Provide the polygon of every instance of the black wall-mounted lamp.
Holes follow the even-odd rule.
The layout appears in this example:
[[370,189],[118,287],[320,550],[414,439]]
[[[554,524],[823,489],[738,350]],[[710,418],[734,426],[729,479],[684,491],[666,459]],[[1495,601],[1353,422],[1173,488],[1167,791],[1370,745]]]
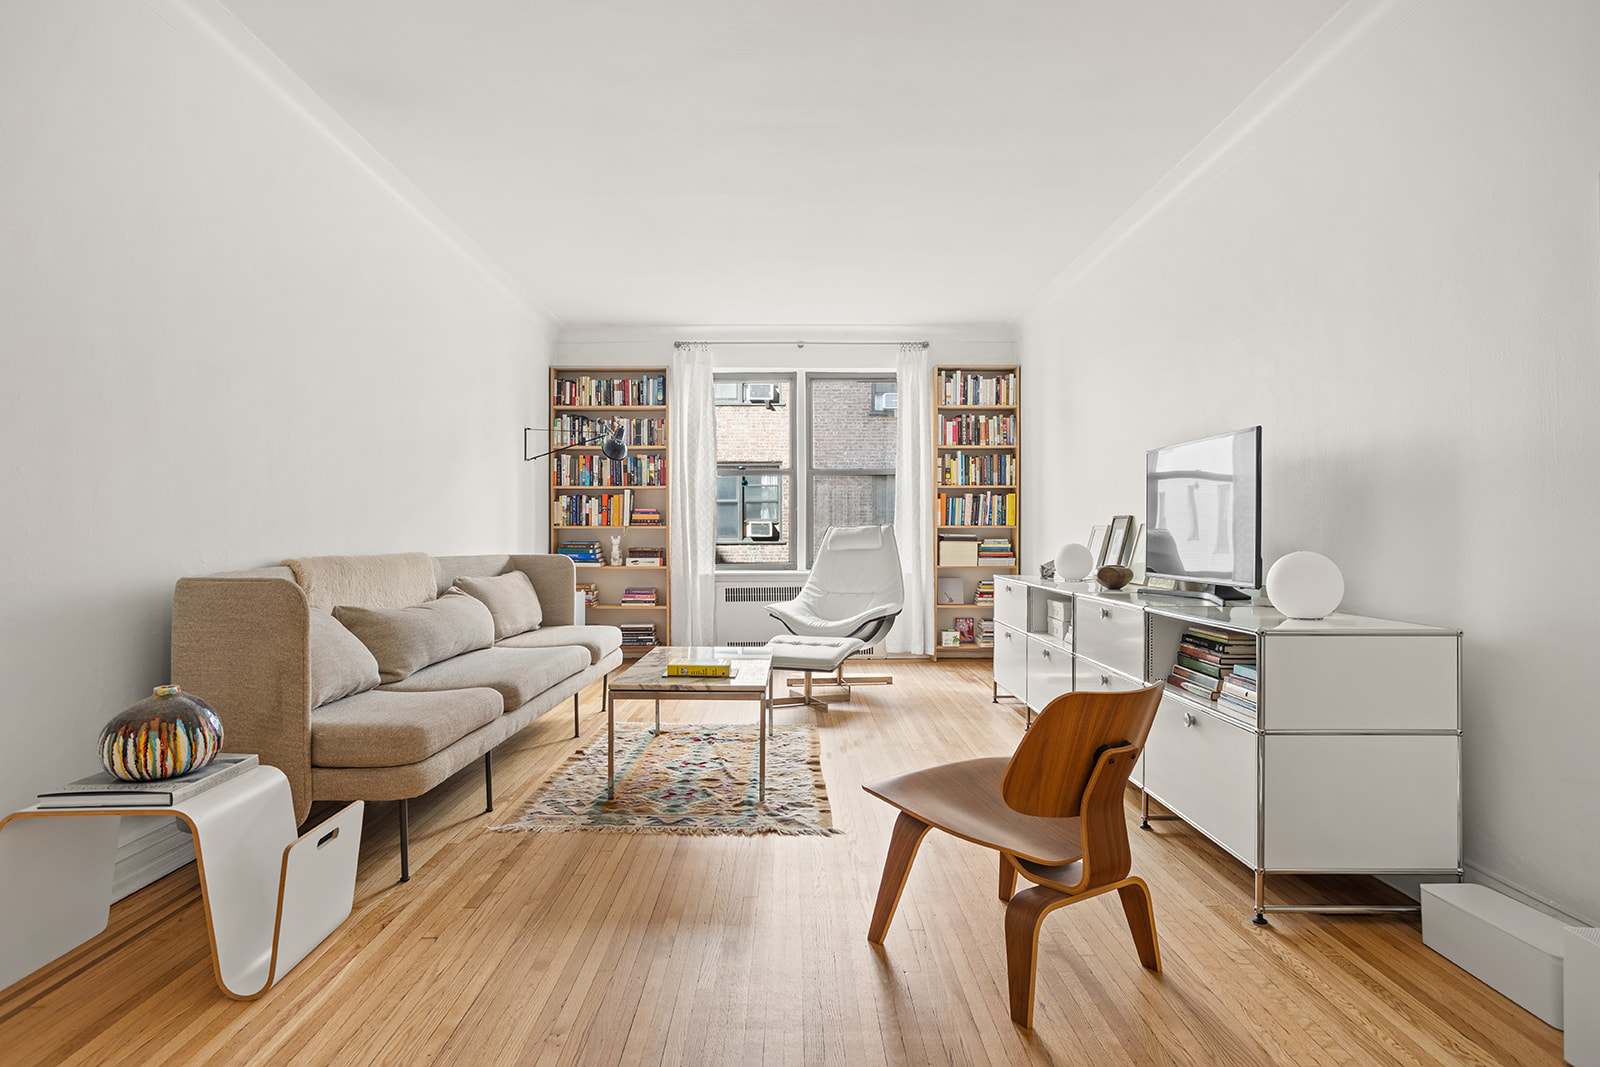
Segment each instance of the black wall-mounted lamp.
[[626,427],[620,419],[608,424],[580,416],[576,416],[589,426],[580,431],[580,439],[536,455],[529,455],[529,434],[533,432],[554,432],[530,427],[524,427],[524,461],[533,461],[575,447],[600,444],[602,456],[610,460],[621,460],[627,458]]

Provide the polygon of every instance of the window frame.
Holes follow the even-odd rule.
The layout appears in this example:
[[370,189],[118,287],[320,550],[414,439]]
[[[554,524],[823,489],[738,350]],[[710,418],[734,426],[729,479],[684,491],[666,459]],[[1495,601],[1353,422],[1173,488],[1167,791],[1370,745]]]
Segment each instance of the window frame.
[[[774,570],[796,570],[799,540],[803,537],[804,508],[799,496],[797,453],[801,406],[798,402],[801,386],[799,371],[719,370],[713,373],[713,408],[724,406],[758,407],[763,405],[746,401],[748,385],[771,383],[779,386],[779,398],[788,412],[788,441],[789,461],[787,467],[749,460],[744,463],[717,461],[715,469],[715,478],[778,475],[780,539],[776,542],[753,540],[742,535],[747,523],[743,485],[735,487],[741,535],[738,539],[725,539],[716,535],[715,518],[713,525],[714,551],[729,545],[783,545],[787,551],[787,559],[736,563],[716,560],[715,571]],[[715,384],[736,381],[739,385],[739,401],[716,401]],[[790,505],[789,529],[782,529],[782,504],[786,484]]]
[[[831,380],[858,381],[872,383],[888,382],[897,384],[897,374],[893,369],[877,371],[818,371],[805,373],[806,419],[805,443],[806,473],[802,487],[804,496],[806,541],[804,555],[807,570],[814,565],[817,546],[810,535],[812,519],[811,508],[813,491],[817,476],[887,476],[895,480],[893,486],[895,494],[899,492],[896,468],[862,468],[816,467],[814,458],[817,450],[813,447],[812,382]],[[869,407],[868,416],[891,416],[898,419],[898,403],[894,409],[879,411]],[[898,462],[898,440],[895,449]],[[875,391],[869,388],[869,396]]]

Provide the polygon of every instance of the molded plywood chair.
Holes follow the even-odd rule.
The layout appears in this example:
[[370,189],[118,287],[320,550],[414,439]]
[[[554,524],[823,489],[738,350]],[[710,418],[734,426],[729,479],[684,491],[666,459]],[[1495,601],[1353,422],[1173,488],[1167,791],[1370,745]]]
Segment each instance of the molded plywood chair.
[[[818,682],[847,688],[855,684],[893,684],[890,676],[851,676],[847,681],[841,668],[844,659],[870,647],[886,636],[904,605],[904,585],[893,525],[848,527],[832,526],[826,531],[805,585],[795,600],[767,605],[768,611],[796,637],[780,639],[781,650],[775,649],[774,666],[805,670],[806,697],[796,700],[775,700],[775,704],[821,702],[811,694],[812,669],[831,669],[834,673]],[[840,639],[851,639],[858,643],[846,648]],[[803,679],[787,679],[791,686]]]
[[[917,771],[863,787],[899,810],[868,935],[870,943],[882,944],[922,837],[933,827],[1000,852],[999,898],[1007,903],[1005,930],[1011,1015],[1017,1025],[1031,1029],[1039,927],[1046,915],[1057,908],[1113,890],[1118,891],[1142,965],[1160,971],[1153,911],[1147,886],[1139,877],[1130,877],[1131,861],[1124,808],[1124,788],[1156,715],[1161,685],[1123,693],[1069,693],[1054,700],[1038,716],[1012,756],[970,760]],[[1013,895],[1018,874],[1037,884]]]

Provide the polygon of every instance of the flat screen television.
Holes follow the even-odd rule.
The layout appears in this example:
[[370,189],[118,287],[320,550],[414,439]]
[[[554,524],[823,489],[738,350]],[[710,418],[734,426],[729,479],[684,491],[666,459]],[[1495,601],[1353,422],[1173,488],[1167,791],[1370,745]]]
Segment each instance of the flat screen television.
[[1146,508],[1145,559],[1147,576],[1217,586],[1212,592],[1225,598],[1238,588],[1253,589],[1261,587],[1261,427],[1257,426],[1203,439],[1148,450],[1146,462]]

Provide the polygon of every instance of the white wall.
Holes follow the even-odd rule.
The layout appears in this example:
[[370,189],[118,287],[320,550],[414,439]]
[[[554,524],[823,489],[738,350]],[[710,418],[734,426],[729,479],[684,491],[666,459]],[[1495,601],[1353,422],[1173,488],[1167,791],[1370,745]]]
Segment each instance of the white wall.
[[1250,424],[1265,426],[1265,563],[1295,548],[1325,552],[1345,570],[1347,611],[1460,627],[1465,633],[1465,849],[1470,872],[1593,923],[1600,921],[1599,730],[1593,673],[1600,577],[1587,562],[1600,516],[1596,404],[1600,401],[1600,199],[1600,6],[1589,0],[1434,0],[1354,6],[1050,294],[1022,321],[1030,565],[1115,512],[1142,512],[1142,461],[1146,448]]
[[539,415],[553,323],[521,302],[370,153],[211,3],[17,0],[0,8],[0,358],[4,379],[0,479],[6,516],[0,530],[0,671],[8,696],[0,710],[0,812],[31,802],[36,790],[94,770],[97,731],[111,715],[167,679],[171,593],[177,577],[319,553],[504,551],[534,545],[545,520],[538,486],[520,460],[521,427]]

